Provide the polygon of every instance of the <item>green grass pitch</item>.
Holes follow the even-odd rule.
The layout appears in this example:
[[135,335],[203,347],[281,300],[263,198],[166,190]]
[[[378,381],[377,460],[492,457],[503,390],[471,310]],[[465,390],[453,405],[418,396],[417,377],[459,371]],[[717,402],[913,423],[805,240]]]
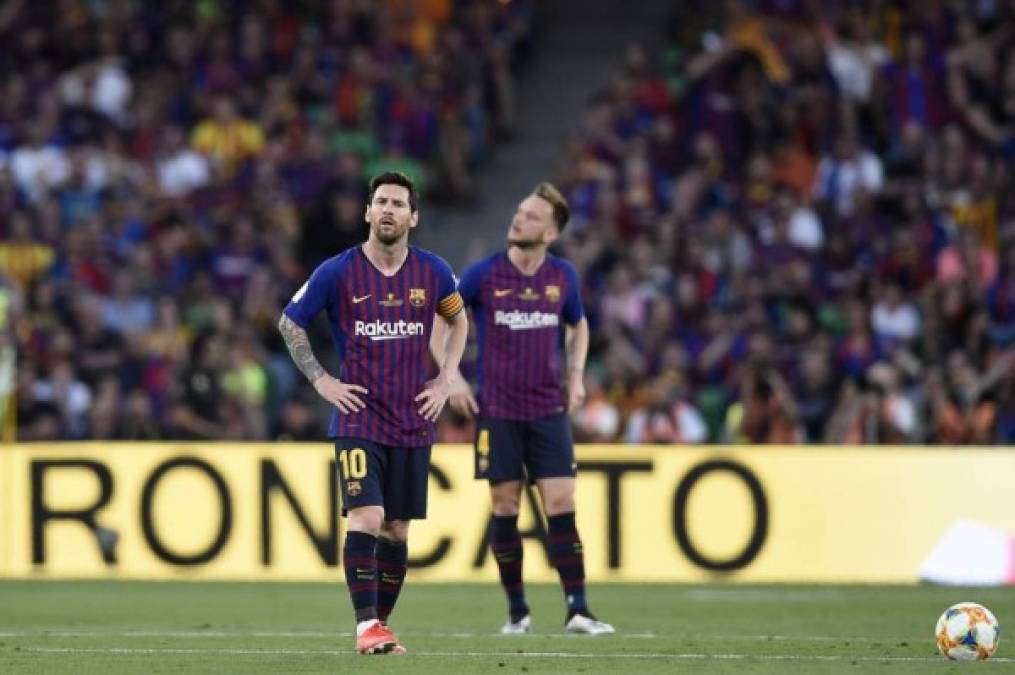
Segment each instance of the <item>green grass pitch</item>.
[[[565,636],[562,632],[563,609],[557,586],[529,586],[535,631],[532,635],[504,637],[496,634],[505,614],[500,588],[492,585],[412,585],[411,576],[391,622],[410,653],[406,656],[360,656],[354,653],[349,603],[343,584],[120,582],[0,582],[0,673],[285,673],[639,673],[920,673],[1015,672],[1015,640],[1005,643],[1005,621],[1015,622],[1015,589],[955,589],[925,586],[836,586],[595,584],[589,591],[593,610],[619,628],[616,637]],[[1002,626],[1002,638],[996,658],[981,664],[948,663],[938,655],[932,637],[934,622],[947,606],[961,600],[979,601],[994,611]]]

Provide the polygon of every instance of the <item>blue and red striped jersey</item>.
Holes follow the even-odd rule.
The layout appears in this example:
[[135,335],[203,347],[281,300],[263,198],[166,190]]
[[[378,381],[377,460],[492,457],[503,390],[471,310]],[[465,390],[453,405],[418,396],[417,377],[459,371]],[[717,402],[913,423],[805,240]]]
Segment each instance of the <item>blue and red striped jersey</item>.
[[371,263],[359,245],[323,262],[294,296],[283,312],[305,330],[321,310],[326,311],[334,346],[342,364],[339,380],[368,388],[363,411],[346,415],[335,409],[329,431],[329,437],[356,437],[398,447],[426,446],[434,442],[435,427],[418,413],[419,403],[413,400],[422,391],[429,374],[429,344],[435,313],[450,319],[463,309],[451,268],[442,258],[410,245],[407,258],[397,273],[387,277]]
[[513,265],[506,252],[500,252],[472,265],[463,273],[458,289],[465,304],[473,310],[479,346],[477,387],[480,412],[485,417],[519,420],[539,419],[559,412],[564,408],[562,369],[563,324],[575,325],[584,317],[578,276],[573,266],[565,260],[549,254],[535,274],[527,277]]

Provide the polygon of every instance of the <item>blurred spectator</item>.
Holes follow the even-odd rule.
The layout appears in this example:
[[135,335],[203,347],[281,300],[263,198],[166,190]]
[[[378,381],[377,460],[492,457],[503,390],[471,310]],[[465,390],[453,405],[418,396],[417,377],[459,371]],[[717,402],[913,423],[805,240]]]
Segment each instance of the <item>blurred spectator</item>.
[[916,442],[919,432],[916,405],[901,390],[897,372],[892,366],[882,362],[871,367],[863,380],[859,383],[852,378],[847,381],[840,393],[840,397],[826,430],[826,441],[831,443],[858,444],[902,444]]
[[882,289],[881,298],[874,304],[871,315],[871,323],[875,336],[882,340],[909,342],[916,338],[921,328],[919,312],[913,304],[905,301],[901,289],[893,283],[888,283]]
[[648,385],[647,399],[644,405],[636,409],[630,414],[624,434],[624,441],[628,443],[663,444],[692,444],[705,442],[707,435],[707,428],[698,410],[686,400],[678,385],[665,376]]
[[109,326],[105,322],[102,302],[95,296],[82,296],[76,300],[74,308],[76,346],[75,351],[77,363],[85,380],[94,385],[106,376],[118,374],[124,361],[125,342],[120,332]]
[[998,414],[998,434],[995,442],[1004,445],[1015,445],[1015,358],[1009,357],[1001,362],[999,383],[996,387],[996,398]]
[[831,204],[839,216],[848,216],[854,212],[858,195],[879,192],[883,186],[884,176],[883,166],[879,157],[869,150],[860,147],[860,142],[854,133],[847,132],[836,141],[834,152],[822,158],[818,166],[818,172],[815,183],[815,196]]
[[609,442],[615,439],[620,429],[620,412],[609,400],[603,387],[601,378],[593,372],[587,372],[585,376],[586,400],[579,410],[574,413],[572,417],[575,439],[579,442]]
[[1005,252],[1006,256],[997,279],[987,292],[987,308],[990,324],[990,333],[991,341],[998,345],[1009,345],[1015,342],[1015,246],[1009,246]]
[[227,437],[224,428],[226,401],[222,384],[227,348],[223,336],[213,333],[205,333],[197,338],[193,344],[191,362],[183,372],[180,385],[182,390],[174,392],[167,416],[169,436],[193,439],[213,439]]
[[732,404],[728,410],[725,428],[728,442],[755,444],[761,443],[780,444],[794,444],[802,441],[802,435],[798,426],[796,404],[782,377],[772,370],[748,373],[743,379],[739,401]]
[[759,234],[760,241],[767,245],[772,243],[777,239],[783,239],[793,246],[813,252],[821,249],[824,243],[824,238],[821,223],[815,211],[807,206],[799,204],[793,191],[787,188],[777,189],[774,198],[771,219],[767,220]]
[[871,24],[871,18],[861,11],[854,11],[840,22],[838,29],[827,27],[824,34],[829,68],[843,96],[853,100],[860,105],[867,105],[870,101],[876,74],[884,63],[889,59],[890,53],[886,47],[875,39]]
[[231,177],[237,166],[241,163],[260,154],[263,150],[265,141],[263,132],[257,124],[239,116],[234,103],[228,96],[220,96],[214,101],[211,116],[200,122],[194,130],[192,136],[192,144],[195,150],[207,156],[220,177],[225,178]]
[[[659,54],[635,44],[617,56],[624,68],[589,103],[586,122],[566,144],[566,165],[559,173],[579,224],[564,235],[559,248],[584,272],[586,305],[593,333],[589,367],[602,375],[602,389],[622,418],[615,440],[652,440],[650,411],[670,404],[659,382],[662,366],[706,422],[707,440],[754,443],[814,443],[1011,442],[1011,367],[1014,351],[1015,200],[1009,195],[1015,159],[1008,92],[1015,78],[1015,8],[1004,3],[939,4],[934,11],[899,3],[679,3]],[[933,375],[936,366],[955,361],[943,374]]]
[[327,429],[318,423],[312,407],[301,401],[291,400],[284,404],[279,427],[273,435],[274,439],[280,441],[295,441],[318,442],[326,435]]
[[18,430],[18,439],[24,441],[36,441],[59,440],[65,437],[64,424],[60,410],[54,402],[41,400],[37,395],[35,373],[29,369],[21,368],[18,372],[15,393],[17,408],[16,422]]
[[122,440],[130,440],[145,441],[160,440],[163,436],[155,418],[155,413],[148,395],[142,389],[134,389],[127,394],[124,403],[123,408],[117,419],[115,438]]
[[944,284],[963,281],[978,285],[982,288],[989,287],[994,281],[998,272],[998,258],[996,253],[980,243],[976,233],[968,230],[961,230],[957,235],[957,241],[943,249],[939,254],[937,260],[937,279]]
[[881,69],[879,98],[892,131],[897,135],[909,122],[914,122],[922,127],[936,129],[942,124],[947,114],[948,103],[945,93],[943,54],[931,44],[929,54],[927,38],[922,30],[915,25],[911,25],[903,37],[902,54],[897,58],[892,59]]
[[88,417],[93,400],[92,390],[78,379],[73,365],[68,361],[62,360],[51,367],[47,376],[35,382],[30,393],[33,400],[39,404],[52,406],[58,411],[62,428],[69,437],[75,439],[86,438],[88,430]]
[[[575,416],[576,433],[594,441],[697,439],[761,442],[1015,442],[1015,199],[1010,188],[1015,160],[1015,7],[1003,2],[937,3],[932,13],[917,3],[681,2],[658,51],[632,43],[563,146],[559,179],[573,207],[573,222],[559,246],[581,271],[592,339],[588,404]],[[294,371],[271,324],[309,268],[363,237],[364,175],[381,167],[399,166],[419,177],[430,199],[461,200],[473,194],[474,172],[499,140],[521,131],[513,75],[531,52],[532,1],[266,3],[217,6],[71,2],[55,15],[44,4],[14,3],[0,24],[0,272],[23,306],[15,318],[19,438],[301,438],[317,434],[326,411]],[[441,425],[442,439],[471,440],[469,425]]]
[[868,396],[864,433],[864,441],[870,443],[900,444],[914,442],[918,437],[919,430],[916,406],[910,398],[903,392],[898,371],[892,366],[886,363],[877,363],[868,370],[866,378],[870,389]]
[[752,248],[750,239],[734,221],[729,210],[720,207],[713,210],[709,216],[703,247],[701,262],[711,273],[718,275],[729,274],[746,270],[751,263]]
[[121,398],[120,385],[118,379],[113,376],[107,376],[98,385],[94,399],[91,404],[88,417],[88,435],[97,438],[115,438],[117,434],[117,421],[120,413],[119,402]]
[[834,409],[839,384],[835,380],[829,356],[820,347],[811,347],[801,355],[801,364],[800,381],[794,392],[800,422],[803,427],[806,441],[810,443],[820,443],[824,441],[825,429]]
[[1015,65],[1011,52],[1012,28],[1010,22],[1001,21],[989,32],[977,26],[976,16],[967,11],[958,18],[956,43],[947,53],[948,85],[955,108],[963,113],[966,121],[978,136],[992,146],[1002,149],[1012,158],[1012,142],[1015,137]]
[[179,127],[171,126],[165,130],[164,143],[157,166],[159,187],[162,194],[168,197],[182,197],[207,185],[210,179],[210,167],[206,157],[186,147],[184,134]]
[[930,409],[931,427],[928,440],[935,443],[953,445],[972,443],[989,443],[996,416],[996,406],[990,400],[979,400],[965,403],[945,383],[940,371],[928,373],[925,383]]
[[30,285],[43,275],[53,263],[55,256],[54,247],[33,237],[32,226],[28,213],[24,211],[16,211],[11,214],[9,222],[8,238],[0,242],[0,272],[22,289],[28,289]]
[[261,411],[267,399],[269,382],[266,371],[261,365],[264,359],[254,334],[249,331],[235,337],[229,348],[227,359],[227,367],[222,374],[221,386],[224,392],[235,402],[241,421],[244,437],[249,438],[263,438],[267,436],[267,423]]
[[133,277],[130,271],[119,271],[113,279],[111,296],[103,302],[102,316],[105,326],[120,334],[138,333],[146,330],[152,325],[154,318],[154,307],[151,299],[135,290]]
[[608,291],[601,308],[603,322],[615,322],[619,325],[632,330],[636,330],[644,324],[646,319],[647,297],[646,292],[635,283],[635,278],[632,270],[625,263],[616,266],[610,275],[607,284]]
[[48,190],[62,185],[70,175],[71,167],[66,150],[54,142],[54,129],[41,120],[35,120],[25,131],[26,139],[11,152],[9,163],[12,176],[17,187],[23,194],[27,201],[33,203],[38,202]]
[[284,407],[306,385],[293,368],[273,327],[281,308],[313,265],[364,238],[365,176],[383,166],[398,165],[418,177],[429,198],[453,200],[472,193],[472,172],[515,127],[514,75],[529,51],[532,1],[439,0],[435,2],[229,3],[93,3],[69,0],[58,7],[9,2],[0,13],[0,272],[26,301],[16,325],[19,373],[18,428],[20,438],[251,438],[319,434],[325,406]]

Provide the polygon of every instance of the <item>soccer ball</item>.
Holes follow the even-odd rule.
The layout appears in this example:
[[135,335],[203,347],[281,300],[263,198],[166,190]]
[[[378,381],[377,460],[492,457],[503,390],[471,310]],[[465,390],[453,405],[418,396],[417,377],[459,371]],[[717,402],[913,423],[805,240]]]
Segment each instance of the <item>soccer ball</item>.
[[951,660],[969,661],[974,660],[985,660],[994,654],[999,642],[1000,627],[997,620],[989,610],[981,605],[971,602],[961,602],[950,607],[942,614],[937,623],[935,631],[937,646],[942,655]]

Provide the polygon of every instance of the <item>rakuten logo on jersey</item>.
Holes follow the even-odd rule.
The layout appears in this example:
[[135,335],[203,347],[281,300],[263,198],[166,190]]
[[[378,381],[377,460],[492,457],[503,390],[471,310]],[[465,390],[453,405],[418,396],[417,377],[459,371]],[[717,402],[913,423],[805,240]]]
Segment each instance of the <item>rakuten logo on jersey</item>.
[[512,330],[528,330],[549,327],[557,327],[559,323],[559,316],[555,314],[536,311],[530,312],[525,312],[518,310],[509,311],[497,310],[495,314],[495,324],[505,326]]
[[420,322],[409,322],[402,320],[395,322],[383,322],[379,320],[368,322],[357,320],[354,325],[354,335],[359,336],[364,336],[374,341],[385,340],[403,339],[409,337],[420,336],[424,334],[424,325]]

